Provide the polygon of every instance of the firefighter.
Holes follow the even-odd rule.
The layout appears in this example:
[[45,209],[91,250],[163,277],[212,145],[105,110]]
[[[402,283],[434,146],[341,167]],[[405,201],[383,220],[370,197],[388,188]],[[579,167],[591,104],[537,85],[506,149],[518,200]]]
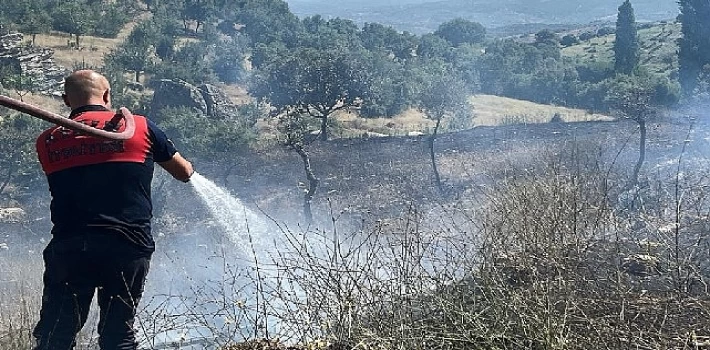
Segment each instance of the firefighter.
[[[125,141],[105,140],[58,126],[46,130],[38,138],[36,144],[37,155],[47,179],[51,196],[52,238],[43,252],[45,268],[43,279],[44,285],[40,318],[33,332],[36,342],[35,350],[69,350],[74,348],[77,334],[86,322],[92,300],[96,293],[100,314],[98,327],[99,343],[101,350],[137,350],[133,324],[155,246],[151,230],[152,207],[151,198],[151,185],[155,162],[178,180],[188,182],[193,172],[192,164],[178,153],[174,145],[158,127],[145,117],[135,115],[136,130],[133,137]],[[126,126],[115,122],[116,113],[111,110],[111,92],[108,79],[93,70],[80,70],[72,73],[65,80],[63,100],[71,110],[69,118],[82,123],[107,130],[119,131]]]

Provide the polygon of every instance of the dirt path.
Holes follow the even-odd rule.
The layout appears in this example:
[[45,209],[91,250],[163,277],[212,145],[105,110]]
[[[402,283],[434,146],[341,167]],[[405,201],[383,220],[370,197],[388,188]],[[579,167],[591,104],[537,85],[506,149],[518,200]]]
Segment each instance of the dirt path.
[[[117,36],[117,38],[104,38],[92,36],[83,36],[81,39],[81,47],[79,50],[69,47],[70,38],[68,34],[59,32],[52,32],[48,34],[43,34],[37,35],[35,42],[37,46],[47,47],[53,49],[55,62],[59,65],[68,69],[72,69],[77,66],[81,65],[91,67],[99,67],[103,65],[103,59],[105,55],[122,42],[131,32],[136,25],[142,21],[152,17],[152,13],[146,11],[141,13],[134,21],[127,23]],[[31,40],[28,36],[26,39]]]

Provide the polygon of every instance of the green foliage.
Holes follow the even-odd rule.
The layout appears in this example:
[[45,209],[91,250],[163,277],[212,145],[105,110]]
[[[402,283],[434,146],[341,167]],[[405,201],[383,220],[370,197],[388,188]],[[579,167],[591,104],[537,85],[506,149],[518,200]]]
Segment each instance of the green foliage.
[[34,41],[36,34],[47,33],[51,28],[52,17],[40,3],[35,1],[23,1],[18,4],[19,6],[15,19],[18,24],[18,28],[21,32],[32,35]]
[[14,197],[17,194],[9,191],[11,187],[20,187],[27,186],[34,181],[39,180],[39,168],[36,163],[35,140],[41,131],[48,125],[35,118],[15,113],[8,113],[8,110],[4,109],[0,115],[0,150],[0,198]]
[[215,52],[214,52],[215,47],[204,42],[191,42],[184,45],[167,60],[155,64],[152,69],[151,73],[153,73],[152,80],[166,79],[183,80],[189,83],[196,85],[207,82],[215,82],[217,79],[212,68]]
[[219,10],[215,0],[185,0],[182,13],[183,18],[187,20],[193,20],[196,24],[194,32],[197,33],[200,27],[204,24],[212,20],[216,17]]
[[[615,79],[611,61],[594,61],[578,63],[569,58],[558,56],[559,50],[553,40],[547,40],[551,37],[548,33],[543,35],[537,35],[537,42],[533,44],[522,43],[509,40],[502,40],[491,43],[486,47],[485,53],[478,58],[476,62],[467,64],[468,72],[477,71],[481,90],[486,93],[500,95],[543,103],[548,103],[585,108],[589,110],[604,112],[614,108],[613,98],[610,98],[611,91],[618,91],[619,84],[628,85],[640,84],[638,88],[648,85],[652,91],[649,106],[671,106],[678,101],[678,87],[668,77],[650,73],[642,67],[634,70],[634,74],[640,76],[630,81]],[[467,71],[461,67],[459,71]]]
[[535,34],[535,41],[534,45],[540,52],[541,56],[550,57],[559,60],[561,56],[560,45],[560,40],[557,34],[548,29],[545,29],[540,31]]
[[[137,81],[145,71],[152,81],[160,79],[179,79],[194,84],[221,81],[232,84],[245,82],[250,74],[250,93],[273,107],[276,112],[297,111],[323,120],[324,125],[328,125],[327,114],[345,106],[359,106],[362,116],[392,116],[418,104],[418,96],[433,75],[426,73],[439,65],[466,84],[461,90],[467,93],[479,92],[571,106],[590,106],[596,110],[608,109],[605,90],[615,83],[609,80],[611,72],[606,61],[580,63],[560,56],[560,39],[551,30],[536,33],[534,44],[502,39],[484,44],[486,30],[480,24],[458,18],[440,25],[436,33],[417,36],[375,23],[367,23],[361,29],[351,20],[315,16],[299,19],[289,11],[287,3],[281,0],[166,0],[148,3],[154,17],[139,24],[123,43],[106,57],[106,66],[112,70],[133,72]],[[107,14],[123,5],[101,1],[73,0],[65,3],[51,2],[49,14],[75,6]],[[144,102],[129,93],[117,92],[118,99],[140,109]],[[673,84],[659,84],[659,89],[673,101]],[[563,45],[574,45],[576,37],[568,35],[563,38]],[[190,36],[199,40],[180,41],[181,36]],[[93,23],[93,30],[107,23]],[[251,72],[244,63],[251,63]]]
[[478,45],[472,45],[464,44],[452,50],[451,55],[451,62],[455,70],[459,76],[466,84],[467,90],[471,92],[479,92],[481,82],[478,62],[484,54],[483,48]]
[[161,34],[160,31],[161,28],[155,23],[153,22],[144,21],[135,26],[131,32],[125,40],[125,44],[133,46],[141,47],[145,48],[155,44],[158,40]]
[[362,68],[363,76],[362,86],[358,90],[360,92],[359,96],[362,100],[360,111],[360,115],[364,117],[390,117],[399,114],[412,104],[413,100],[411,84],[409,77],[409,73],[402,64],[382,54],[372,53]]
[[559,39],[556,33],[548,29],[543,29],[535,34],[535,43],[538,44],[555,44],[559,42]]
[[299,114],[308,115],[321,120],[320,136],[321,140],[327,140],[328,119],[332,113],[340,109],[356,105],[366,82],[361,68],[364,64],[363,55],[339,49],[321,49],[305,47],[284,51],[267,51],[273,54],[264,57],[265,61],[254,75],[249,88],[250,94],[263,103],[269,104],[273,109],[273,115],[287,114],[292,115]]
[[627,0],[618,8],[618,15],[616,25],[616,35],[614,43],[615,71],[618,73],[630,74],[638,67],[640,56],[640,51],[639,42],[634,12],[633,8],[629,0]]
[[564,36],[563,36],[560,42],[561,45],[566,47],[578,44],[580,39],[576,36],[572,34],[568,34]]
[[584,32],[579,35],[579,40],[583,41],[587,41],[595,37],[596,37],[596,33],[587,31],[588,32]]
[[236,2],[236,11],[227,16],[224,20],[230,20],[235,23],[239,23],[241,27],[240,32],[247,35],[255,43],[260,43],[269,44],[279,40],[290,45],[295,45],[297,36],[301,31],[301,25],[299,20],[294,14],[289,11],[287,2],[280,0],[241,0]]
[[128,23],[132,18],[132,13],[131,9],[120,2],[113,3],[102,3],[102,8],[97,10],[101,19],[95,22],[92,32],[93,35],[108,38],[116,38],[127,22]]
[[419,44],[416,51],[417,56],[424,59],[435,59],[448,57],[451,50],[451,44],[445,39],[439,36],[432,34],[424,34],[420,39]]
[[247,73],[245,66],[244,67],[248,51],[248,40],[243,36],[239,35],[223,40],[218,44],[214,62],[212,67],[219,80],[228,84],[240,83],[245,81]]
[[293,111],[281,114],[277,118],[277,129],[279,133],[277,136],[279,143],[293,147],[303,147],[314,140],[313,134],[314,130],[318,130],[319,126],[317,120],[303,113],[299,113],[298,111]]
[[173,140],[180,149],[184,149],[188,156],[210,159],[222,159],[236,153],[243,152],[254,138],[252,127],[255,121],[260,115],[260,110],[250,105],[240,108],[239,116],[232,119],[212,119],[200,114],[189,108],[183,107],[172,107],[163,109],[157,113],[156,119],[160,120],[159,125]]
[[434,34],[446,40],[454,46],[458,46],[462,44],[471,44],[480,43],[485,40],[486,30],[480,23],[470,21],[460,18],[458,18],[441,24]]
[[334,49],[349,50],[356,50],[362,47],[358,34],[359,29],[355,23],[349,20],[337,18],[326,21],[321,17],[317,15],[310,17],[303,18],[302,25],[303,31],[297,40],[297,47],[308,47],[326,50]]
[[[486,48],[485,54],[480,57],[479,66],[482,91],[491,94],[522,98],[537,102],[545,102],[554,100],[554,95],[560,95],[565,87],[559,83],[575,79],[577,74],[572,68],[572,64],[558,57],[559,49],[555,50],[551,43],[544,41],[534,44],[519,43],[512,40],[500,40],[489,44]],[[553,90],[546,90],[540,86],[534,86],[533,81],[549,86],[558,83]],[[543,76],[546,76],[555,80],[544,82]]]
[[161,35],[157,42],[155,46],[156,55],[162,60],[170,60],[174,54],[175,50],[175,46],[177,41],[176,38],[165,35]]
[[595,61],[584,64],[577,65],[576,70],[577,70],[580,81],[585,82],[591,82],[595,83],[603,80],[613,75],[613,65],[609,62],[599,61]]
[[104,59],[107,65],[114,67],[118,67],[135,73],[135,82],[140,82],[140,77],[142,72],[151,70],[155,62],[153,60],[156,44],[163,37],[160,32],[160,27],[155,22],[141,22],[132,31],[123,43],[111,51]]
[[111,90],[112,106],[115,108],[126,107],[131,111],[138,114],[145,115],[148,109],[151,96],[143,94],[139,92],[128,89],[129,82],[124,73],[124,68],[108,64],[98,68],[94,68],[106,77],[111,83]]
[[620,110],[627,116],[633,118],[642,118],[644,113],[651,108],[655,106],[670,106],[678,101],[678,94],[677,89],[673,89],[668,81],[654,77],[648,74],[632,75],[619,74],[610,80],[605,99],[605,103],[611,108]]
[[177,40],[182,31],[179,21],[165,12],[165,8],[161,6],[161,10],[157,11],[150,23],[152,24],[154,33],[151,36],[151,44],[154,46],[156,54],[161,60],[166,61],[172,59],[176,49]]
[[425,114],[429,118],[437,121],[437,127],[443,118],[447,117],[454,121],[451,126],[453,128],[459,128],[466,127],[471,118],[471,106],[468,100],[469,96],[466,89],[466,84],[461,80],[450,74],[433,74],[426,82],[419,94],[418,99],[420,108]]
[[601,27],[603,28],[599,28],[596,32],[596,36],[601,37],[613,34],[615,33],[615,29],[612,27]]
[[156,10],[153,16],[152,23],[158,30],[160,36],[166,36],[172,38],[176,38],[183,33],[183,29],[179,19],[175,15],[174,11],[173,11],[167,6],[163,6]]
[[52,12],[53,18],[53,29],[75,35],[75,45],[79,46],[81,36],[92,32],[98,18],[89,3],[83,0],[75,0],[71,1],[66,1],[58,2]]
[[14,79],[14,76],[22,74],[22,68],[17,60],[7,59],[0,59],[0,82],[3,87],[7,87],[7,84],[10,83],[11,79]]
[[78,46],[80,42],[79,37],[83,35],[94,35],[104,37],[116,37],[125,24],[131,20],[136,12],[136,1],[112,1],[78,0],[60,1],[38,0],[20,0],[16,1],[0,1],[0,21],[9,29],[18,30],[26,34],[33,35],[33,39],[36,34],[47,33],[51,29],[71,34],[76,36],[74,44]]
[[152,54],[153,48],[148,37],[143,34],[135,34],[141,32],[142,26],[138,26],[131,34],[125,42],[114,49],[104,58],[107,65],[116,66],[135,73],[135,81],[139,82],[141,73],[151,68],[153,64]]
[[278,111],[283,111],[293,108],[306,110],[317,109],[316,113],[326,113],[338,104],[352,105],[359,94],[353,90],[359,71],[358,58],[348,53],[337,50],[321,50],[310,48],[300,48],[289,52],[279,52],[274,56],[268,57],[268,62],[255,74],[250,91],[253,96],[270,104]]
[[417,37],[407,32],[400,33],[391,27],[387,27],[381,24],[375,23],[366,23],[358,34],[363,45],[367,50],[375,52],[380,52],[393,55],[398,59],[403,60],[410,59],[415,51],[417,46]]
[[19,96],[21,101],[25,95],[36,90],[38,81],[41,81],[41,77],[23,72],[19,72],[21,73],[9,74],[3,76],[1,81],[4,88],[7,88],[13,91]]
[[679,41],[679,79],[684,95],[691,96],[699,91],[695,90],[702,85],[700,80],[704,67],[710,63],[710,23],[707,22],[710,17],[710,3],[702,0],[680,0],[680,12],[679,19],[682,25],[682,37]]

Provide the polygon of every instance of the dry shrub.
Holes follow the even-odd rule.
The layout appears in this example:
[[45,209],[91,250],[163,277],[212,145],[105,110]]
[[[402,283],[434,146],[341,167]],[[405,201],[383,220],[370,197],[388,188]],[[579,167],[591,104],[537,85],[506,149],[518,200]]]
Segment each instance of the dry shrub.
[[398,221],[380,224],[372,231],[343,235],[336,229],[299,235],[288,232],[290,245],[275,262],[280,271],[279,280],[290,282],[271,289],[274,298],[284,301],[276,316],[291,327],[289,331],[300,340],[323,339],[355,349],[630,349],[699,349],[704,335],[710,334],[710,300],[707,293],[709,246],[707,223],[707,177],[675,176],[680,171],[658,172],[655,179],[647,178],[644,188],[625,189],[625,178],[617,177],[595,152],[583,152],[577,149],[553,153],[536,166],[515,172],[482,191],[488,202],[471,214],[450,213],[451,225],[435,230],[422,228],[429,219],[413,209]]
[[[709,178],[703,174],[690,172],[699,164],[669,163],[674,166],[655,169],[654,177],[646,176],[637,188],[627,189],[625,176],[615,173],[594,147],[574,145],[554,152],[543,153],[532,163],[497,175],[496,180],[467,193],[461,205],[433,205],[423,212],[412,206],[397,219],[381,221],[369,229],[342,228],[336,213],[328,225],[296,231],[281,226],[275,248],[266,252],[251,246],[253,258],[249,264],[235,260],[227,243],[209,257],[219,256],[223,269],[216,278],[202,281],[190,270],[175,280],[189,279],[190,293],[148,296],[138,324],[151,348],[164,349],[151,335],[187,330],[193,338],[211,339],[206,348],[230,349],[280,349],[296,343],[302,349],[637,349],[701,349],[710,332],[710,300],[706,281],[710,278]],[[197,343],[187,336],[176,347]],[[199,258],[196,250],[185,260],[189,263]]]

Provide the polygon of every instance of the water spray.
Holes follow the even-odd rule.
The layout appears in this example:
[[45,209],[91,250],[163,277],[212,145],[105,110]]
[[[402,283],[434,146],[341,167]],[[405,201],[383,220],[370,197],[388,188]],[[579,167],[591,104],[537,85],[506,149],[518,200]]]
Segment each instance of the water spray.
[[109,131],[95,128],[40,108],[6,96],[0,95],[0,105],[67,128],[101,138],[115,140],[127,140],[134,136],[135,128],[135,122],[132,114],[126,107],[121,107],[116,115],[111,121],[112,125],[117,125],[121,118],[125,121],[125,129],[120,132]]
[[[199,197],[209,210],[214,222],[234,246],[240,248],[236,250],[234,258],[240,259],[245,266],[255,267],[264,261],[268,261],[268,253],[273,242],[265,221],[259,214],[249,209],[236,197],[227,190],[218,186],[213,182],[198,173],[194,173],[190,181]],[[135,133],[135,122],[133,116],[129,110],[122,107],[110,123],[117,126],[122,118],[125,122],[125,129],[120,132],[99,129],[45,110],[24,102],[0,95],[0,105],[63,127],[101,138],[115,140],[129,140]],[[166,330],[150,335],[153,340],[148,344],[147,339],[142,340],[142,346],[158,349],[174,347],[176,341],[188,348],[195,348],[206,341],[214,343],[214,334],[210,334],[210,329],[204,329],[204,325],[190,323],[190,319],[180,319],[187,324],[180,329]],[[258,278],[262,278],[267,271],[259,270]],[[161,307],[166,304],[160,303]]]

